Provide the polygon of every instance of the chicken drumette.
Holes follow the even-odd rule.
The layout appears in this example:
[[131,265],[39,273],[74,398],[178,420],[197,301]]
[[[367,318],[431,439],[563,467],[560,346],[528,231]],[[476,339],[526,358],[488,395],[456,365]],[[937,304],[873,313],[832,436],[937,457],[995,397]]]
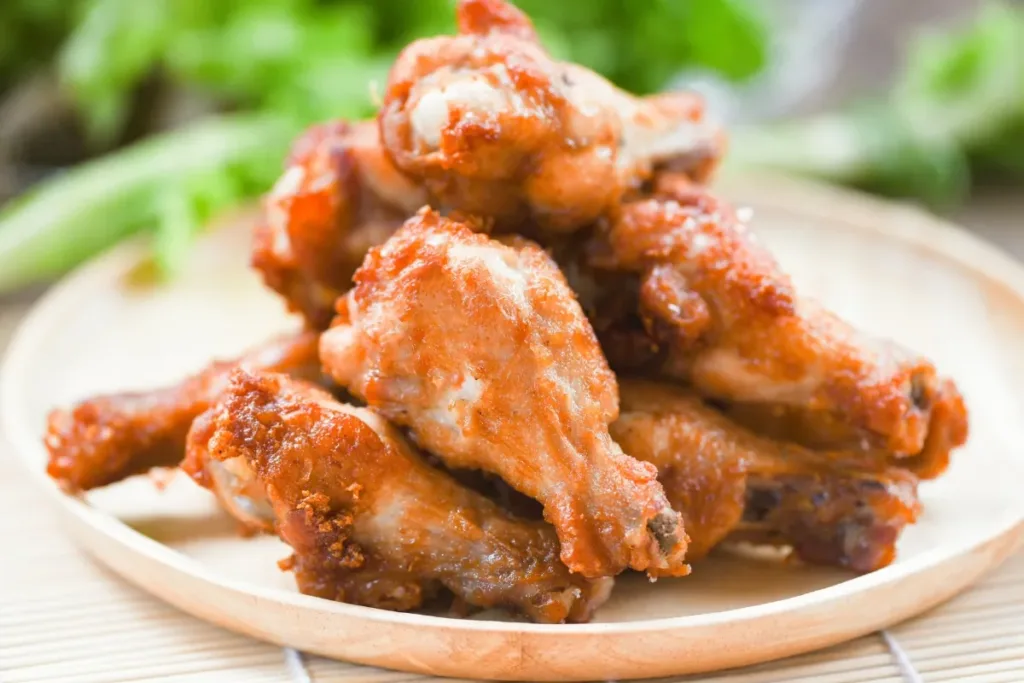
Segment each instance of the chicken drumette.
[[655,574],[684,574],[686,538],[678,516],[668,505],[653,467],[625,456],[607,432],[618,411],[616,381],[575,298],[557,267],[541,249],[523,239],[515,247],[503,245],[426,209],[413,218],[382,247],[372,250],[355,277],[357,285],[339,304],[337,321],[321,338],[321,361],[334,379],[398,425],[408,426],[417,442],[455,468],[481,469],[498,474],[512,487],[538,500],[560,536],[562,559],[570,569],[590,577],[613,575],[628,566]]
[[414,41],[400,54],[392,68],[379,117],[383,142],[398,167],[430,190],[434,205],[493,217],[501,227],[521,230],[525,221],[538,223],[541,229],[572,230],[589,223],[616,206],[623,192],[640,184],[657,167],[673,168],[703,179],[714,168],[725,141],[719,129],[706,121],[701,98],[680,92],[641,99],[623,92],[587,68],[554,61],[539,43],[529,18],[503,0],[461,0],[457,9],[458,34]]
[[696,395],[671,384],[625,379],[620,382],[622,414],[610,429],[614,438],[630,455],[656,465],[670,503],[682,514],[690,540],[687,558],[696,561],[724,539],[792,546],[797,556],[805,561],[847,567],[859,571],[872,571],[890,563],[895,556],[895,543],[903,527],[914,522],[920,506],[916,496],[917,478],[906,471],[855,452],[821,453],[755,435],[702,403]]
[[151,391],[121,393],[87,399],[68,410],[58,409],[50,413],[44,442],[49,452],[48,474],[69,491],[86,490],[107,485],[135,474],[142,474],[155,467],[176,467],[183,457],[186,437],[192,421],[212,404],[227,385],[231,372],[239,367],[288,373],[297,377],[315,379],[322,377],[318,356],[318,335],[311,331],[272,340],[233,361],[217,362],[179,384]]
[[[573,229],[598,217],[617,203],[620,192],[638,185],[656,166],[675,169],[703,179],[715,167],[725,140],[719,129],[705,121],[703,101],[693,94],[677,93],[637,99],[578,65],[554,63],[538,45],[528,19],[511,6],[495,0],[469,0],[458,7],[461,35],[420,41],[410,46],[395,64],[380,121],[332,122],[315,125],[295,142],[283,174],[265,199],[264,217],[255,232],[252,261],[270,287],[282,295],[291,310],[301,313],[313,329],[324,329],[331,319],[333,301],[351,287],[351,277],[369,247],[382,243],[410,215],[429,202],[448,210],[484,214],[505,228],[541,233],[547,228]],[[436,150],[422,147],[423,136],[448,141]],[[386,136],[388,150],[382,146],[380,132]]]
[[333,317],[333,302],[351,286],[351,277],[370,247],[385,241],[426,199],[424,192],[396,169],[382,150],[375,120],[352,124],[340,120],[314,126],[297,140],[286,163],[286,170],[265,199],[264,217],[255,230],[252,263],[261,272],[267,285],[282,295],[291,310],[302,313],[312,328],[324,329]]
[[219,403],[197,420],[189,436],[189,454],[185,467],[202,486],[215,486],[208,473],[211,462],[230,467],[248,478],[250,497],[295,554],[281,566],[293,570],[302,593],[352,603],[398,610],[414,609],[443,586],[469,605],[485,608],[502,606],[513,608],[540,622],[585,621],[610,592],[611,578],[589,580],[571,573],[559,560],[558,538],[546,523],[520,521],[425,462],[393,427],[374,411],[341,404],[319,387],[275,374],[237,371]]
[[801,428],[784,435],[791,439],[839,449],[861,444],[888,454],[922,475],[935,476],[944,469],[950,450],[966,441],[966,410],[953,382],[939,378],[932,363],[889,342],[866,337],[813,301],[800,297],[769,253],[758,245],[732,209],[684,176],[661,175],[650,197],[625,202],[616,216],[606,222],[590,243],[568,249],[559,254],[592,319],[612,366],[620,371],[646,372],[686,381],[707,397],[728,404],[750,404],[760,407],[746,411],[786,411]]

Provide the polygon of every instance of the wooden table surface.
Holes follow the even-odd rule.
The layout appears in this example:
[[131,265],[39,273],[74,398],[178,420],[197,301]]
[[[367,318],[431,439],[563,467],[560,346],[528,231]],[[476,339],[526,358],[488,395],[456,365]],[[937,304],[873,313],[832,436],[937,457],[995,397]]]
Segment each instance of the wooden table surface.
[[[430,679],[311,657],[239,636],[196,620],[126,584],[81,553],[61,530],[54,511],[39,501],[27,474],[0,447],[0,530],[6,546],[0,558],[0,683],[50,682],[113,683],[119,681],[234,681],[253,683],[263,681],[400,683]],[[1020,552],[976,587],[939,608],[884,632],[816,653],[712,676],[672,679],[765,683],[777,681],[826,683],[976,681],[1012,683],[1024,682],[1024,552]],[[1024,260],[1024,195],[1005,191],[983,195],[955,215],[960,222]],[[16,323],[39,295],[38,291],[0,298],[0,348],[4,347]]]

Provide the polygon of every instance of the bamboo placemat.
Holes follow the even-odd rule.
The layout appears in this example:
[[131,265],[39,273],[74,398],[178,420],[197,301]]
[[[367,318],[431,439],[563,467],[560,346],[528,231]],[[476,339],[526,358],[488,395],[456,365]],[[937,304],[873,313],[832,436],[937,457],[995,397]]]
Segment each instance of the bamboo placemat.
[[[433,679],[307,656],[230,633],[184,614],[124,582],[79,551],[58,523],[56,512],[38,496],[35,484],[7,451],[9,446],[0,440],[0,532],[5,548],[0,558],[0,683],[110,683],[126,681],[198,681],[254,683],[278,681],[301,683],[403,683]],[[1024,552],[1019,552],[977,587],[927,614],[883,632],[816,653],[716,675],[662,680],[746,683],[879,683],[961,681],[1016,683],[1024,682]],[[0,348],[4,348],[14,326],[27,309],[29,301],[0,302]]]

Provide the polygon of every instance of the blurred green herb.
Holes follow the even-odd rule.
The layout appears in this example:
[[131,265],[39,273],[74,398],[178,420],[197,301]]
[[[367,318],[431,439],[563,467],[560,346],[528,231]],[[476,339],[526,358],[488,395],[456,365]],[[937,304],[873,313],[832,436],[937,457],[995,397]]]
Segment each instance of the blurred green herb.
[[71,29],[71,17],[66,0],[4,0],[0,5],[0,89],[20,75],[46,63]]
[[732,164],[765,166],[809,174],[887,194],[915,197],[938,207],[959,201],[969,189],[972,173],[994,170],[1024,178],[1024,7],[990,2],[971,25],[957,32],[923,34],[912,46],[900,75],[886,100],[856,104],[848,110],[802,120],[787,121],[735,131],[730,160]]
[[[60,44],[59,73],[99,150],[123,139],[143,83],[155,81],[201,97],[223,113],[218,118],[152,136],[68,171],[0,210],[0,292],[54,276],[130,234],[146,229],[153,232],[158,264],[167,272],[177,267],[198,227],[217,211],[257,195],[272,184],[289,141],[304,126],[321,119],[371,115],[371,83],[382,83],[394,52],[414,37],[451,31],[453,0],[8,0],[0,5],[0,25],[9,28],[10,40],[0,41],[0,85],[44,63]],[[901,78],[886,99],[807,120],[778,123],[735,132],[730,162],[787,169],[934,202],[951,201],[963,193],[973,171],[992,169],[1024,175],[1024,10],[993,2],[965,32],[924,37],[911,53]],[[738,80],[755,74],[766,60],[766,36],[752,0],[652,0],[640,11],[628,0],[594,0],[584,3],[519,0],[556,56],[587,64],[633,92],[653,92],[684,67],[701,66]]]
[[[103,150],[122,137],[141,84],[155,77],[213,101],[220,110],[259,112],[258,124],[237,113],[187,130],[166,132],[113,152],[41,185],[31,195],[0,211],[0,258],[8,265],[0,276],[0,291],[55,275],[129,234],[145,228],[153,231],[157,265],[172,271],[184,255],[191,238],[213,211],[261,193],[273,182],[289,139],[306,125],[327,118],[360,118],[373,114],[371,85],[383,82],[394,53],[415,37],[452,31],[454,0],[145,0],[14,0],[0,14],[19,17],[19,25],[46,25],[61,16],[74,16],[74,22],[51,26],[54,37],[71,30],[60,52],[59,73],[81,114],[91,141]],[[683,66],[697,64],[719,69],[732,78],[755,73],[764,59],[765,38],[744,0],[659,0],[641,12],[625,0],[608,0],[577,3],[525,0],[521,2],[563,56],[592,66],[631,90],[652,91]],[[640,39],[646,31],[657,29],[657,41]],[[704,30],[687,27],[701,21]]]
[[[61,53],[60,72],[99,142],[117,135],[136,86],[156,71],[175,84],[200,89],[228,106],[274,112],[304,124],[325,118],[366,116],[373,111],[369,83],[383,81],[395,52],[413,38],[452,30],[454,0],[348,0],[340,3],[311,0],[80,0],[80,18]],[[659,88],[684,66],[702,65],[737,79],[753,75],[765,60],[766,37],[749,0],[657,0],[640,12],[626,0],[562,3],[545,0],[522,0],[519,4],[537,23],[560,56],[591,66],[632,91],[649,92]]]
[[556,2],[549,0],[518,0],[517,5],[533,18],[547,46],[557,56],[587,65],[633,92],[644,93],[660,90],[683,67],[698,66],[717,71],[730,79],[741,80],[756,74],[766,62],[767,36],[755,3],[743,0],[649,0],[641,8],[627,0],[582,3]]
[[217,212],[263,190],[280,163],[294,130],[282,120],[251,115],[209,119],[188,128],[155,136],[47,181],[0,210],[0,292],[56,276],[135,231],[156,226],[159,264],[169,266],[177,260],[191,233]]

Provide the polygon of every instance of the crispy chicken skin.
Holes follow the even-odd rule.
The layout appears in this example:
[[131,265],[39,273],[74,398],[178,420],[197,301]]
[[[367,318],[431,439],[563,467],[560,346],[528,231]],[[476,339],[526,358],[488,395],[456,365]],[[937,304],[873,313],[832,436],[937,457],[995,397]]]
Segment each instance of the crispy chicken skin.
[[687,558],[696,561],[725,539],[792,546],[797,556],[808,562],[846,567],[865,573],[889,564],[895,558],[895,543],[902,529],[917,517],[916,477],[903,470],[855,453],[824,454],[753,434],[701,402],[695,394],[671,384],[625,379],[620,381],[621,416],[611,427],[611,434],[627,453],[658,466],[659,478],[673,506],[683,515],[690,540]]
[[634,96],[584,66],[553,59],[527,16],[507,0],[454,0],[457,33],[413,41],[397,54],[373,120],[319,122],[296,139],[253,231],[250,265],[301,321],[302,331],[273,339],[233,360],[216,362],[176,384],[149,391],[101,395],[50,413],[45,436],[48,475],[71,496],[161,467],[179,467],[250,534],[272,534],[292,551],[278,563],[305,595],[378,609],[432,611],[448,602],[451,617],[498,607],[542,624],[585,623],[609,597],[617,574],[629,569],[657,578],[682,576],[716,548],[752,544],[802,562],[868,573],[893,563],[900,534],[919,516],[918,482],[940,476],[968,435],[968,414],[958,387],[928,360],[893,343],[869,337],[801,293],[736,211],[707,188],[725,152],[726,138],[695,92]]
[[623,192],[640,184],[659,165],[706,177],[715,166],[725,141],[719,129],[706,122],[702,99],[692,94],[668,94],[640,99],[622,91],[587,68],[553,61],[539,43],[530,20],[511,4],[498,0],[462,0],[456,9],[459,34],[414,41],[395,59],[379,116],[382,140],[397,167],[427,187],[437,207],[494,217],[499,227],[518,229],[527,220],[556,231],[575,230],[614,208]]
[[[782,406],[789,411],[803,413],[810,425],[823,421],[841,425],[869,447],[900,457],[926,455],[929,463],[938,463],[966,439],[966,412],[953,383],[939,378],[932,363],[889,342],[866,337],[813,301],[799,297],[770,254],[759,245],[729,206],[682,176],[670,174],[660,177],[652,196],[627,202],[585,250],[591,283],[602,282],[601,272],[609,272],[608,294],[597,293],[595,325],[616,370],[648,371],[688,382],[707,397],[725,402]],[[943,435],[926,448],[931,433]]]
[[[755,404],[730,404],[723,406],[725,412],[738,423],[771,438],[797,443],[808,448],[855,451],[859,450],[877,457],[891,457],[888,453],[870,448],[870,442],[865,443],[862,432],[839,420],[835,414],[819,411],[796,410],[786,406]],[[907,469],[923,480],[938,478],[949,466],[951,451],[966,442],[968,430],[966,405],[954,382],[943,378],[938,387],[923,448],[920,452],[910,457],[891,459],[890,464]]]
[[224,510],[240,523],[243,535],[274,532],[274,512],[267,497],[266,489],[244,457],[236,457],[218,460],[210,456],[209,443],[216,428],[216,418],[221,408],[220,404],[230,386],[230,382],[214,404],[194,419],[187,434],[184,458],[180,463],[180,468],[195,482],[213,493]]
[[284,372],[312,380],[321,376],[318,358],[318,335],[313,332],[303,332],[274,339],[234,360],[217,362],[178,384],[156,390],[115,394],[90,398],[68,410],[58,409],[50,413],[44,442],[49,453],[47,472],[67,491],[79,491],[104,486],[155,467],[175,467],[183,457],[187,432],[193,420],[209,406],[226,386],[231,372],[237,367]]
[[326,328],[332,318],[334,301],[351,286],[351,277],[370,247],[385,241],[409,215],[425,203],[425,193],[395,168],[381,148],[375,120],[355,123],[336,121],[313,126],[295,142],[284,173],[265,199],[263,219],[255,229],[251,264],[261,273],[266,284],[284,298],[290,310],[301,313],[313,329]]
[[563,562],[572,570],[589,577],[614,575],[628,566],[655,574],[685,574],[686,537],[677,514],[668,506],[653,467],[626,456],[609,436],[607,426],[618,413],[616,381],[571,290],[548,255],[525,239],[509,247],[426,209],[408,221],[385,245],[372,250],[356,275],[356,287],[339,303],[337,320],[321,339],[321,355],[325,370],[343,386],[397,424],[409,427],[417,442],[453,468],[482,469],[499,475],[512,487],[540,502],[559,535]]
[[[240,460],[263,486],[280,537],[295,550],[284,566],[293,570],[301,592],[325,598],[388,609],[413,610],[442,585],[464,602],[480,608],[510,607],[539,622],[585,621],[610,592],[612,578],[589,580],[573,574],[559,561],[558,539],[547,523],[519,521],[482,496],[463,487],[446,474],[428,465],[398,431],[372,410],[344,405],[316,386],[271,373],[253,374],[238,370],[220,402],[194,428],[190,439],[199,456],[224,464]],[[205,485],[209,481],[201,474],[196,480]]]

